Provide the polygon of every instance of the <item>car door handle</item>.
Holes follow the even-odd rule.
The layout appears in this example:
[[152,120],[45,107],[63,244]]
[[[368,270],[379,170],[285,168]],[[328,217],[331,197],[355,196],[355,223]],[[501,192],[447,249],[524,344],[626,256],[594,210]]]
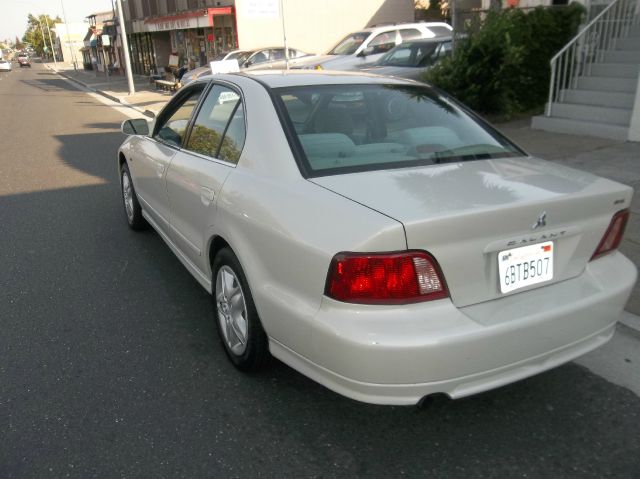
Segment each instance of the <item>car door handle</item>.
[[158,162],[156,165],[156,168],[158,176],[161,177],[163,176],[165,169],[165,165],[162,163]]
[[202,203],[206,206],[209,206],[213,201],[215,197],[214,191],[212,189],[202,186],[201,186],[200,190]]

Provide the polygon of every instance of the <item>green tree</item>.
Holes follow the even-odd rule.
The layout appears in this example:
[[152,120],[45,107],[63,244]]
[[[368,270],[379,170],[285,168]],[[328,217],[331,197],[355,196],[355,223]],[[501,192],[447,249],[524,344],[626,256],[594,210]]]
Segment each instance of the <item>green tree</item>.
[[[43,55],[46,50],[50,51],[51,46],[47,28],[51,29],[55,23],[60,23],[63,21],[57,16],[53,19],[47,15],[35,16],[29,13],[27,29],[24,34],[22,40],[23,42],[31,44],[38,54]],[[51,35],[55,45],[56,37],[55,32],[52,28]],[[44,32],[44,40],[42,35]],[[45,46],[48,48],[45,50]]]

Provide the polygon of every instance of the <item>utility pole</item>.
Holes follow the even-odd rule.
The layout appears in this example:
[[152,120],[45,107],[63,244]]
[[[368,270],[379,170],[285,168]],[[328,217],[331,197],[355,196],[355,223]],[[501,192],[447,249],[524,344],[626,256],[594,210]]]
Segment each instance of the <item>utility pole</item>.
[[125,19],[123,13],[122,4],[122,0],[117,0],[118,18],[119,20],[120,32],[122,40],[122,46],[124,51],[125,61],[125,65],[127,76],[129,92],[129,95],[133,95],[135,92],[135,88],[133,80],[130,56],[129,51],[128,41],[126,32]]
[[77,60],[74,49],[73,44],[70,37],[69,28],[68,24],[63,0],[61,0],[61,4],[67,33],[67,40],[70,50],[73,62],[74,70],[75,71],[77,71]]
[[288,71],[289,68],[289,55],[287,43],[285,24],[285,20],[283,0],[280,0],[280,11],[282,20],[283,38],[285,54],[285,66]]
[[55,48],[52,40],[51,31],[49,26],[48,21],[45,16],[45,20],[51,45],[54,62],[55,70],[57,70],[57,61],[56,57]]
[[[37,17],[35,17],[38,22],[42,37],[44,47],[46,48],[46,42],[43,29],[42,27],[41,20]],[[43,50],[43,55],[45,52],[43,48]]]

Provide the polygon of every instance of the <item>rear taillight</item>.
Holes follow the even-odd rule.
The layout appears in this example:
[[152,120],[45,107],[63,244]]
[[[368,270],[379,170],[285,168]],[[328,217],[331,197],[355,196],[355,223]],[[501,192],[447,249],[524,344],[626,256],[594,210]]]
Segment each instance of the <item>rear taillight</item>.
[[618,212],[614,215],[605,233],[593,255],[590,260],[595,259],[617,249],[621,242],[629,217],[629,210],[625,209]]
[[329,270],[325,290],[326,295],[339,301],[354,303],[373,304],[403,304],[440,299],[448,297],[448,291],[438,264],[432,256],[427,253],[419,251],[409,251],[400,253],[340,253],[333,258]]

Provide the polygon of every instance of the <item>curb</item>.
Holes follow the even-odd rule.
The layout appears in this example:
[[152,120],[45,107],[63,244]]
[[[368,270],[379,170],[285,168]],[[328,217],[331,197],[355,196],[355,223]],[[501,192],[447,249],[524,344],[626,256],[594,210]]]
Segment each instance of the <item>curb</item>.
[[156,115],[153,111],[135,106],[129,103],[123,98],[116,97],[101,90],[96,89],[81,81],[60,71],[54,69],[46,63],[42,64],[51,71],[83,87],[112,101],[137,111],[153,119]]

